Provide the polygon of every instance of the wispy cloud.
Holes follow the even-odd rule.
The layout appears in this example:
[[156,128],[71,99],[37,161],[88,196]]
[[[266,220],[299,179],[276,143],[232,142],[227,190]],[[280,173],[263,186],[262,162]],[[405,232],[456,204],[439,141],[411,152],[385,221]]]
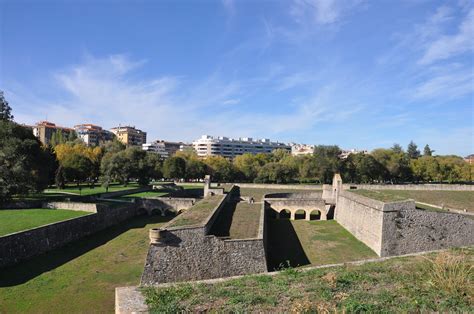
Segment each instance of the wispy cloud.
[[[436,38],[432,41],[428,43],[425,51],[422,57],[419,61],[420,64],[430,64],[437,61],[447,59],[468,52],[474,51],[474,8],[471,8],[467,14],[462,20],[456,33],[452,35],[442,35]],[[441,20],[446,19],[444,15]],[[439,15],[438,11],[435,18]]]
[[362,4],[365,1],[357,0],[295,0],[290,11],[295,20],[299,23],[306,23],[308,20],[321,25],[332,24],[338,22],[353,9]]

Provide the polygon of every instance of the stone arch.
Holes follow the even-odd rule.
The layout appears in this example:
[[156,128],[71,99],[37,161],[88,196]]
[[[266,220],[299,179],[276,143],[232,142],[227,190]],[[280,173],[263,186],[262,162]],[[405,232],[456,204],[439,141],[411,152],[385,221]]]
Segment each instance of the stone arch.
[[282,209],[279,211],[278,218],[283,219],[290,219],[291,215],[291,211],[287,209]]
[[308,214],[309,214],[309,220],[321,220],[321,211],[318,209],[313,209],[315,210],[310,210]]
[[294,211],[294,219],[297,220],[302,220],[306,219],[306,214],[307,216],[306,210],[302,209],[298,209]]

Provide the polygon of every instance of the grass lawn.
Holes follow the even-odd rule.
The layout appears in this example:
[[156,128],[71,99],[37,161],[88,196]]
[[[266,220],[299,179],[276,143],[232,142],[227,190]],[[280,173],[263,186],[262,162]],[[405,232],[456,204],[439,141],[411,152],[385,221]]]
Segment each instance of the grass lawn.
[[233,239],[245,239],[257,237],[262,204],[250,204],[246,202],[228,202],[223,209],[213,226],[213,230],[210,231],[211,234],[222,237],[229,237]]
[[377,255],[368,247],[357,239],[334,220],[324,221],[313,221],[280,219],[268,218],[268,243],[269,247],[268,252],[268,257],[269,269],[277,269],[288,264],[292,267],[310,265],[314,266],[352,261],[377,257]]
[[384,201],[413,199],[418,202],[422,202],[439,206],[445,206],[449,208],[457,209],[461,210],[465,209],[470,212],[474,212],[474,191],[429,191],[407,190],[350,190],[352,192],[372,198]]
[[198,312],[226,312],[293,313],[342,312],[352,313],[443,312],[472,312],[474,305],[472,279],[473,275],[474,249],[461,251],[456,249],[447,253],[432,254],[427,257],[422,256],[391,259],[383,262],[369,263],[358,266],[351,265],[304,271],[290,268],[275,276],[263,275],[253,275],[214,284],[182,284],[166,288],[145,288],[143,291],[149,304],[155,313]]
[[169,218],[157,216],[142,216],[87,237],[59,249],[12,267],[0,270],[0,313],[114,313],[114,289],[119,286],[138,285],[142,271],[149,243],[148,234],[149,229],[163,225]]
[[322,190],[317,189],[313,190],[297,189],[280,189],[250,188],[241,188],[240,191],[240,195],[243,196],[249,196],[253,197],[256,201],[261,201],[264,195],[268,194],[277,193],[301,193],[322,192]]
[[90,214],[89,212],[57,209],[16,209],[14,210],[0,210],[0,236],[16,232],[30,229],[44,225]]
[[[93,195],[97,194],[106,193],[106,189],[98,183],[93,189],[87,185],[83,184],[78,187],[77,185],[69,185],[64,189],[50,189],[45,192],[63,192],[86,196],[87,195]],[[136,183],[130,183],[126,186],[118,184],[111,184],[109,187],[108,192],[112,192],[125,190],[138,188],[140,186]]]
[[209,215],[216,206],[221,202],[225,195],[212,195],[214,196],[209,196],[199,201],[193,206],[175,218],[168,227],[176,227],[183,226],[196,225],[202,223]]

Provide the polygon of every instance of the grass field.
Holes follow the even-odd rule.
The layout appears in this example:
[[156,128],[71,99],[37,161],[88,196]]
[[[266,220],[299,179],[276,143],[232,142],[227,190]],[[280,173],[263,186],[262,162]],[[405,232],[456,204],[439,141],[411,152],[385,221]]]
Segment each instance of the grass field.
[[[59,192],[85,196],[106,193],[106,189],[102,186],[98,184],[93,188],[85,184],[78,185],[80,186],[74,185],[68,185],[63,189],[50,189],[45,191],[48,192],[58,193]],[[122,191],[125,190],[138,188],[140,186],[136,183],[129,183],[127,186],[118,184],[111,184],[108,189],[108,192]]]
[[150,217],[146,216],[137,218],[122,224],[107,229],[36,258],[13,267],[0,270],[0,313],[114,313],[114,290],[116,286],[137,285],[140,279],[149,243],[148,234],[149,229],[163,225],[169,218],[154,216]]
[[65,220],[91,214],[88,212],[57,209],[16,209],[14,210],[0,210],[0,236],[37,227],[48,224]]
[[177,217],[172,222],[168,227],[176,227],[183,226],[196,225],[203,222],[209,215],[216,206],[221,202],[225,195],[214,195],[205,198],[199,201],[193,206]]
[[283,265],[292,267],[310,265],[314,266],[352,261],[377,257],[373,251],[357,239],[334,220],[324,221],[314,221],[279,219],[269,218],[268,225],[268,261],[270,269],[276,269]]
[[449,253],[432,254],[427,258],[422,256],[391,259],[387,261],[354,266],[350,265],[305,271],[290,268],[275,276],[261,275],[254,275],[213,284],[182,284],[167,288],[148,288],[143,290],[152,311],[158,313],[195,312],[213,312],[310,313],[332,313],[337,312],[358,313],[437,312],[472,312],[474,305],[472,279],[473,274],[474,249],[464,251],[454,250]]
[[250,204],[246,202],[228,202],[222,210],[211,231],[211,234],[222,237],[229,237],[233,239],[245,239],[257,237],[258,233],[259,224],[262,204]]
[[249,196],[253,197],[256,201],[260,201],[263,197],[263,196],[267,194],[278,193],[308,193],[321,192],[321,190],[315,189],[315,190],[293,189],[267,189],[261,188],[263,189],[257,188],[241,188],[240,191],[240,195],[243,196]]
[[401,190],[350,190],[352,192],[382,201],[395,201],[400,200],[413,199],[418,202],[421,202],[439,206],[445,206],[449,208],[462,210],[466,209],[467,211],[474,212],[474,191],[435,191]]

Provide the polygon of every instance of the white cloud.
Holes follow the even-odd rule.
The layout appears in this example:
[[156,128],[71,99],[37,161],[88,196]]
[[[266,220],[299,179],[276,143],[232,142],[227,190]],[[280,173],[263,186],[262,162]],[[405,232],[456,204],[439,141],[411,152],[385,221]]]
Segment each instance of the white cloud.
[[290,13],[298,23],[305,23],[307,19],[317,24],[325,25],[326,24],[332,24],[340,21],[342,17],[348,14],[353,9],[364,2],[360,0],[294,0]]
[[[420,64],[430,64],[437,61],[447,59],[468,52],[474,51],[474,9],[471,9],[462,21],[456,34],[450,35],[442,35],[427,44],[424,54],[419,61]],[[437,14],[433,17],[436,18]]]

